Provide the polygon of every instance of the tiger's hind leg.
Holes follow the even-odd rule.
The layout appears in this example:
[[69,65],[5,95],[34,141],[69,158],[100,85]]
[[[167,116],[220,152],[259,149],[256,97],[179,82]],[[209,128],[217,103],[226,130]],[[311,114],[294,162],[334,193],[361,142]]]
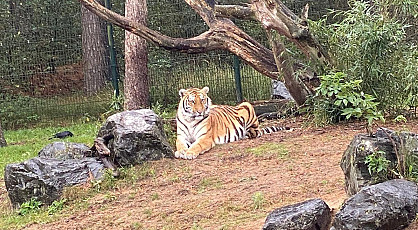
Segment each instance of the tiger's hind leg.
[[262,135],[262,133],[259,127],[258,121],[257,121],[251,125],[247,130],[247,135],[245,135],[249,138],[254,138],[258,137]]

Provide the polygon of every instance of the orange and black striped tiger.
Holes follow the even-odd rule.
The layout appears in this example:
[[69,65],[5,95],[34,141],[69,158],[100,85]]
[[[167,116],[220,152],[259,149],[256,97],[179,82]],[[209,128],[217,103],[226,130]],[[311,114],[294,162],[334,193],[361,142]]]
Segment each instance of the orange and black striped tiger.
[[211,99],[206,95],[209,91],[209,87],[200,88],[181,89],[179,92],[181,99],[179,104],[176,118],[177,126],[177,136],[175,158],[193,159],[212,148],[216,144],[221,144],[235,141],[246,138],[253,138],[258,137],[266,133],[275,132],[286,128],[275,127],[271,127],[260,129],[258,120],[255,113],[254,107],[249,102],[243,102],[237,106],[217,105],[212,105]]

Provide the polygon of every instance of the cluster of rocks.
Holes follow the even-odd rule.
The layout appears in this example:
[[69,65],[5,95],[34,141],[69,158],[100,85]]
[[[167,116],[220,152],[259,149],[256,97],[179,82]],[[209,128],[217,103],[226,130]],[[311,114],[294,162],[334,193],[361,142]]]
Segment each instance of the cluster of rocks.
[[127,111],[110,116],[99,131],[96,140],[105,140],[105,148],[110,152],[106,155],[97,149],[98,145],[91,147],[79,143],[55,142],[44,147],[36,157],[23,162],[7,165],[5,169],[5,184],[10,200],[14,207],[18,207],[23,203],[33,198],[47,205],[60,198],[65,187],[86,183],[90,180],[100,180],[104,174],[104,170],[108,168],[138,164],[150,160],[156,160],[165,157],[173,157],[173,151],[167,141],[161,120],[153,111],[146,109]]
[[394,179],[382,182],[377,180],[371,176],[365,163],[366,157],[380,149],[385,154],[385,158],[391,161],[394,165],[398,163],[397,156],[402,150],[402,154],[418,156],[418,135],[411,133],[398,133],[383,128],[378,130],[373,136],[360,134],[354,138],[343,155],[341,164],[345,177],[345,189],[350,198],[345,201],[341,208],[336,214],[332,221],[329,206],[323,200],[315,199],[277,209],[269,213],[262,230],[329,230],[394,230],[403,229],[416,219],[418,211],[418,187],[416,183],[401,179]]

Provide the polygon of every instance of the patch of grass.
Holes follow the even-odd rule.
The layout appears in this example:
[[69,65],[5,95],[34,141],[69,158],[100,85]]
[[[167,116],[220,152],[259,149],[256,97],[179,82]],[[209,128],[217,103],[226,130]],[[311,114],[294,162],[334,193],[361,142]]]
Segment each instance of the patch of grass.
[[145,213],[143,214],[147,216],[147,218],[151,218],[152,217],[152,213],[153,213],[151,209],[145,209],[143,213]]
[[10,208],[6,208],[2,207],[0,210],[0,229],[20,229],[29,224],[38,223],[45,223],[53,221],[57,219],[61,216],[61,209],[62,211],[67,200],[63,199],[58,201],[53,202],[50,206],[42,206],[42,203],[33,199],[29,201],[22,204],[19,210],[15,210]]
[[64,209],[65,203],[68,201],[65,199],[55,200],[48,208],[47,211],[49,215],[52,215],[59,212]]
[[283,159],[287,157],[289,153],[289,152],[285,145],[281,144],[273,143],[267,143],[263,144],[253,148],[247,149],[247,153],[248,152],[258,157],[267,157],[265,158],[275,157],[279,159]]
[[255,192],[252,197],[253,204],[253,208],[256,209],[262,209],[266,201],[265,202],[264,194],[261,192]]
[[191,226],[191,230],[203,230],[204,228],[199,225],[200,224],[194,223],[192,227]]
[[[100,123],[96,122],[83,123],[77,123],[64,127],[50,127],[29,129],[13,130],[5,130],[4,133],[8,146],[0,148],[0,177],[4,177],[4,169],[7,164],[20,162],[37,156],[38,152],[47,145],[56,141],[74,142],[83,143],[89,146],[92,146],[95,137],[100,126]],[[56,133],[64,130],[70,130],[75,136],[60,140],[62,139],[55,139],[47,140]]]
[[31,200],[26,202],[22,203],[18,212],[18,214],[24,216],[30,213],[34,213],[40,210],[41,206],[42,206],[42,202],[35,200],[37,199],[32,198]]
[[205,191],[210,188],[214,188],[217,189],[222,188],[222,181],[215,177],[209,177],[207,178],[203,178],[200,182],[198,186],[198,192],[201,193]]
[[36,126],[55,125],[58,123],[70,123],[85,116],[87,111],[89,116],[98,117],[109,109],[112,97],[112,90],[104,90],[104,91],[94,96],[87,96],[77,93],[73,95],[47,98],[37,98],[26,96],[19,96],[13,97],[0,101],[0,108],[2,108],[0,115],[0,120],[2,123],[2,127],[6,129],[14,129],[36,125]]
[[144,228],[142,224],[138,222],[135,222],[131,224],[131,229],[135,230],[142,229]]
[[154,193],[152,194],[151,195],[151,200],[154,201],[159,199],[159,194],[158,193]]
[[255,221],[261,218],[265,218],[266,214],[264,210],[258,209],[253,209],[244,203],[240,203],[235,201],[228,201],[224,203],[218,209],[215,215],[216,215],[215,219],[219,220],[219,223],[223,223],[220,229],[236,229],[236,226],[240,226],[244,222],[248,222],[249,219]]

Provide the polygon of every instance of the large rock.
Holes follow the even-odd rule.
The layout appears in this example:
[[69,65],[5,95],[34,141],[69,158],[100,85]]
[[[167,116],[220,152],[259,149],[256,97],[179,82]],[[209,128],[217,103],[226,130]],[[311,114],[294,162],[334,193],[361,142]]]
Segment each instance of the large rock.
[[81,159],[85,157],[85,153],[90,151],[90,147],[84,144],[79,143],[67,142],[54,142],[44,147],[38,154],[39,157],[51,158],[62,159],[62,160],[69,159]]
[[102,163],[94,158],[74,159],[61,160],[54,158],[36,157],[21,163],[7,165],[5,169],[5,183],[8,194],[13,206],[17,207],[24,202],[29,201],[32,197],[48,205],[54,201],[60,199],[62,192],[65,187],[85,183],[89,179],[97,179],[102,177],[104,168]]
[[336,215],[333,224],[332,230],[396,230],[405,228],[415,219],[418,212],[418,188],[416,183],[399,179],[395,179],[378,184],[369,186],[362,189],[354,196],[348,199],[343,205],[341,209]]
[[363,187],[383,181],[371,176],[368,170],[368,167],[365,163],[366,156],[370,155],[377,151],[382,151],[384,152],[383,156],[391,162],[391,168],[394,168],[397,163],[397,157],[395,152],[394,143],[398,152],[398,153],[418,155],[418,138],[417,134],[404,132],[400,133],[397,133],[388,129],[382,128],[377,130],[376,134],[372,136],[360,134],[353,139],[344,153],[340,164],[345,176],[345,188],[348,195],[351,196],[355,194]]
[[319,199],[313,199],[304,202],[292,205],[279,208],[270,213],[267,218],[263,227],[263,230],[327,230],[331,222],[331,215],[330,210],[328,206],[323,200]]
[[152,110],[146,109],[139,110],[126,111],[110,116],[99,131],[98,136],[106,140],[109,139],[109,143],[107,145],[111,152],[111,160],[116,165],[122,166],[139,164],[145,161],[156,160],[165,157],[173,157],[173,151],[168,143],[163,127],[162,121]]

